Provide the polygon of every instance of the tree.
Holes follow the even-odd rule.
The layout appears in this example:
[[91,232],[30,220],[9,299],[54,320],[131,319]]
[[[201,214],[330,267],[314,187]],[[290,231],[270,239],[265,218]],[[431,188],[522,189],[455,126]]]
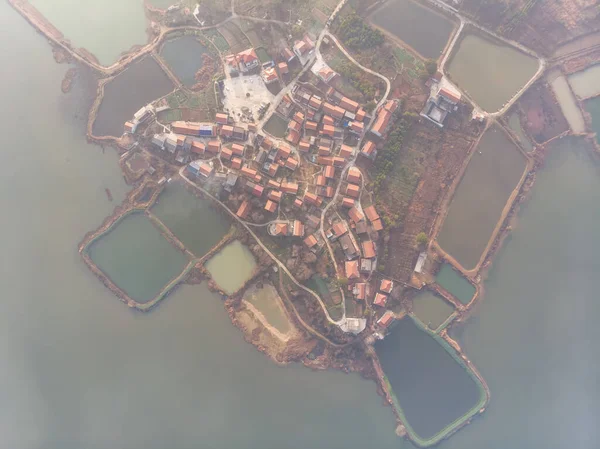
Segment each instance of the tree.
[[376,104],[374,100],[372,100],[370,101],[364,105],[364,108],[367,112],[372,113],[376,106]]
[[422,232],[420,232],[416,237],[416,241],[419,247],[423,248],[424,247],[428,244],[429,240],[429,239],[426,233]]
[[348,278],[344,277],[341,277],[337,279],[337,282],[340,288],[341,286],[342,288],[347,286],[349,282]]
[[432,59],[428,59],[425,63],[425,67],[426,71],[429,76],[432,76],[437,72],[438,66],[436,61]]

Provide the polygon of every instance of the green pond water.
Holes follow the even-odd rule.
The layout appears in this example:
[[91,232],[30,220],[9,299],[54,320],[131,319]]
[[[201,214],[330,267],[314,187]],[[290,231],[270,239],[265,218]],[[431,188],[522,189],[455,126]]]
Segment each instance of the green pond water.
[[481,139],[454,194],[449,211],[438,237],[439,244],[467,270],[472,269],[476,266],[490,238],[511,193],[516,187],[526,166],[525,158],[507,137],[502,130],[496,127],[490,127]]
[[568,81],[572,88],[574,93],[580,98],[584,99],[600,95],[600,64],[597,64],[579,72],[577,72],[568,76]]
[[513,112],[510,116],[508,121],[510,129],[515,133],[519,141],[525,150],[525,151],[530,152],[535,148],[532,143],[525,133],[521,125],[519,114],[518,112]]
[[468,32],[457,44],[458,46],[450,60],[447,71],[452,79],[462,89],[467,92],[480,107],[489,112],[499,111],[534,75],[538,68],[538,62],[532,57],[521,52],[510,46],[496,44],[488,39]]
[[454,296],[463,304],[468,304],[474,296],[476,289],[470,282],[456,272],[451,265],[444,263],[435,278],[436,283]]
[[205,266],[212,278],[223,291],[228,294],[233,293],[243,286],[246,281],[252,276],[257,265],[255,258],[249,249],[239,241],[235,240],[227,245],[205,263]]
[[147,56],[131,65],[104,86],[104,96],[100,105],[93,126],[93,134],[97,136],[113,136],[120,137],[123,133],[123,127],[125,122],[132,119],[134,114],[142,107],[172,91],[174,87],[172,82],[159,65],[152,57]]
[[179,38],[167,41],[163,46],[160,53],[161,57],[179,80],[186,86],[192,86],[196,83],[195,74],[202,68],[203,64],[202,55],[208,51],[194,36],[184,36]]
[[116,62],[121,53],[135,45],[144,45],[147,41],[146,28],[148,24],[144,14],[143,0],[114,0],[92,1],[64,0],[29,0],[43,15],[71,41],[74,47],[82,47],[94,54],[102,65],[108,66]]
[[417,295],[413,300],[413,312],[418,319],[426,326],[432,330],[436,330],[442,324],[447,320],[454,311],[454,307],[442,298],[431,292],[427,291]]
[[585,130],[585,124],[583,116],[576,101],[576,99],[570,88],[566,78],[562,75],[557,76],[553,75],[549,75],[548,78],[553,91],[564,115],[571,129],[575,133],[583,133]]
[[455,24],[449,19],[435,11],[411,0],[393,0],[387,2],[373,13],[370,18],[373,23],[403,41],[419,53],[425,58],[438,59],[447,44]]
[[255,289],[247,295],[244,299],[256,307],[264,316],[270,324],[282,333],[287,333],[290,329],[290,323],[282,307],[281,300],[275,288],[271,284],[267,284],[260,288]]
[[288,124],[288,120],[276,113],[273,113],[264,126],[263,129],[270,134],[275,137],[280,138],[284,138],[287,128]]
[[411,318],[407,317],[396,324],[389,335],[376,343],[375,348],[383,369],[390,383],[409,424],[422,439],[431,438],[476,406],[480,399],[480,389],[464,368],[431,336],[416,325]]
[[199,198],[184,188],[182,183],[176,181],[168,183],[151,210],[171,231],[184,245],[191,252],[197,257],[202,257],[216,244],[224,237],[230,228],[231,222],[214,208],[210,200]]
[[137,301],[143,303],[151,300],[174,278],[181,273],[189,261],[186,255],[170,244],[160,233],[143,213],[134,213],[125,217],[114,226],[109,233],[92,243],[89,248],[89,254],[94,263],[119,287]]
[[596,97],[585,101],[584,106],[587,112],[591,115],[592,121],[592,132],[596,132],[596,140],[600,145],[600,97]]

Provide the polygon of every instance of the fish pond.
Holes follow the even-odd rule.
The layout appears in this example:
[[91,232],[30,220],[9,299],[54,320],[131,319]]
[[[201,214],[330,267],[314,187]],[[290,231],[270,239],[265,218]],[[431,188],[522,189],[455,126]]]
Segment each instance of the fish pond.
[[482,390],[463,366],[457,362],[449,352],[432,335],[421,329],[411,318],[407,317],[397,322],[384,340],[377,341],[375,348],[382,367],[397,399],[408,424],[421,440],[435,440],[438,435],[475,409],[479,409],[484,398]]
[[189,87],[196,84],[195,74],[203,67],[203,60],[202,55],[208,52],[207,48],[197,39],[193,36],[188,35],[165,42],[160,52],[160,56],[175,75],[183,84]]
[[488,129],[482,137],[470,160],[449,207],[449,211],[438,237],[439,245],[460,263],[465,269],[470,270],[475,268],[490,239],[510,195],[517,186],[526,166],[526,160],[522,154],[501,129],[495,126]]
[[215,282],[225,293],[229,294],[233,293],[243,286],[246,281],[250,279],[254,272],[257,265],[256,261],[251,251],[239,241],[235,240],[226,246],[208,260],[205,265],[206,268]]
[[525,133],[521,125],[519,114],[518,112],[515,112],[510,115],[508,122],[510,129],[514,132],[522,146],[527,152],[531,152],[534,148],[532,143]]
[[585,101],[584,106],[587,112],[591,115],[592,121],[591,126],[592,124],[592,132],[596,132],[596,140],[600,145],[600,97],[596,97]]
[[446,46],[454,27],[454,23],[448,18],[433,10],[411,0],[393,0],[385,3],[370,16],[372,23],[404,42],[425,58],[438,59]]
[[174,87],[171,81],[159,65],[153,58],[148,56],[134,63],[104,86],[104,96],[98,110],[93,126],[93,134],[97,136],[114,136],[118,137],[122,135],[124,123],[133,118],[134,113],[147,104],[171,92]]
[[444,263],[435,278],[436,283],[459,300],[463,304],[468,304],[473,297],[477,288],[466,279],[455,271],[450,264]]
[[75,48],[82,47],[91,52],[98,60],[100,64],[108,66],[116,62],[120,54],[135,45],[144,45],[148,41],[146,32],[147,24],[142,0],[114,0],[92,1],[54,0],[30,0],[28,1],[70,40]]
[[579,108],[574,95],[565,77],[552,72],[548,75],[548,79],[554,93],[564,115],[572,131],[577,134],[585,132],[585,124],[583,116]]
[[577,97],[584,99],[600,95],[600,64],[597,64],[579,72],[577,72],[568,76],[568,81]]
[[455,308],[439,296],[429,291],[419,293],[413,300],[413,313],[425,326],[434,331],[440,327],[452,314]]
[[181,182],[169,182],[157,200],[150,210],[184,245],[187,249],[198,258],[202,257],[226,235],[232,223],[215,208],[210,200],[198,197],[187,190]]
[[288,120],[274,112],[265,124],[263,128],[268,133],[277,138],[283,138],[286,133],[288,125]]
[[286,334],[290,329],[290,323],[283,307],[282,301],[273,285],[266,284],[259,288],[255,287],[247,291],[244,296],[244,300],[251,304],[263,315],[270,325],[282,334]]
[[168,283],[183,271],[189,261],[185,254],[178,250],[166,240],[143,213],[139,212],[128,215],[115,224],[109,232],[92,243],[88,249],[92,261],[120,288],[136,301],[144,304],[155,298]]
[[512,47],[500,44],[476,34],[468,33],[457,43],[457,49],[451,57],[447,71],[452,80],[463,90],[468,93],[479,106],[489,112],[494,112],[499,110],[534,76],[538,68],[538,63],[536,59]]

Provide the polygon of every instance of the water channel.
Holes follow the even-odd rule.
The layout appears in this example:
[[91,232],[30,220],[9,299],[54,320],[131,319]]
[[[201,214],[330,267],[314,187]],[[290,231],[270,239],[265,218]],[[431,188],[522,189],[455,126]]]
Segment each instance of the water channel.
[[538,67],[536,59],[508,45],[501,45],[477,34],[467,33],[459,40],[447,67],[447,72],[460,88],[467,92],[480,107],[489,112],[495,112],[501,109],[534,75]]
[[467,304],[472,300],[477,288],[454,270],[450,264],[444,263],[435,278],[436,283],[459,300],[463,304]]
[[425,58],[438,59],[446,46],[454,27],[454,23],[448,18],[433,10],[411,0],[393,0],[385,3],[370,16],[370,20],[377,26],[383,29],[404,42],[418,52]]
[[195,74],[202,68],[203,64],[202,55],[208,51],[205,46],[193,36],[188,35],[165,42],[160,52],[160,56],[179,80],[188,87],[192,86],[196,83]]
[[139,0],[79,1],[75,0],[27,0],[34,6],[71,41],[74,47],[83,47],[95,55],[101,65],[108,66],[116,62],[120,54],[135,45],[145,45],[148,39],[145,31],[148,24],[144,14],[143,1]]
[[104,86],[104,96],[98,110],[97,116],[93,126],[93,134],[97,136],[111,136],[120,137],[123,133],[123,127],[125,122],[132,119],[134,114],[142,107],[172,91],[174,87],[172,82],[159,65],[151,56],[147,56],[131,65]]
[[256,260],[250,250],[239,241],[235,240],[227,245],[211,258],[207,261],[205,265],[212,278],[223,291],[228,294],[233,293],[243,286],[246,281],[252,276],[257,266]]
[[526,159],[499,127],[493,126],[487,130],[481,139],[454,194],[449,211],[438,237],[439,244],[467,270],[473,269],[477,264],[485,249],[510,195],[517,186],[526,166]]
[[139,212],[128,215],[117,222],[109,232],[94,242],[89,247],[89,253],[92,260],[114,283],[136,301],[143,303],[150,301],[173,279],[182,272],[189,261],[186,255],[169,243],[143,213]]

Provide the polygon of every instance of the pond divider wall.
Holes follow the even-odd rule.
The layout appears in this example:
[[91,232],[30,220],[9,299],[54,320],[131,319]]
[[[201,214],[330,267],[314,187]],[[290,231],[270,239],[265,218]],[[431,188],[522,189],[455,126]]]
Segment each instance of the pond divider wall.
[[[484,412],[490,399],[490,393],[487,385],[480,374],[473,365],[462,353],[457,343],[449,340],[445,328],[456,314],[456,312],[434,332],[429,329],[413,316],[409,315],[421,331],[425,332],[445,349],[450,355],[467,373],[476,384],[480,393],[480,400],[466,413],[442,429],[432,437],[426,439],[419,436],[410,425],[387,377],[384,372],[374,349],[369,352],[375,355],[373,359],[374,367],[376,371],[386,398],[391,405],[399,421],[403,425],[410,440],[416,445],[423,448],[432,446],[449,437],[469,422],[476,415]],[[444,327],[439,334],[435,333]]]

